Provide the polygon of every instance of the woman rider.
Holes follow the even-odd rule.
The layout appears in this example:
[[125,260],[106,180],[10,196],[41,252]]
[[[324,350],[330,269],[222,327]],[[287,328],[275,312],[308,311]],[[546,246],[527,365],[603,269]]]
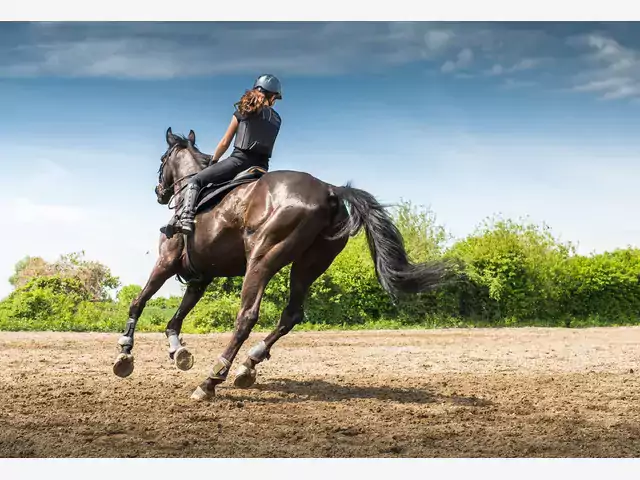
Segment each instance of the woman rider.
[[[274,75],[266,74],[257,78],[252,89],[246,92],[235,105],[236,109],[226,132],[219,143],[208,167],[192,177],[186,189],[182,209],[173,230],[187,234],[193,233],[195,218],[195,203],[202,188],[210,183],[217,184],[229,181],[246,169],[257,166],[268,170],[269,161],[281,123],[281,119],[277,112],[272,108],[277,99],[282,99],[280,82]],[[235,135],[234,149],[231,155],[223,161],[218,160],[227,151]]]

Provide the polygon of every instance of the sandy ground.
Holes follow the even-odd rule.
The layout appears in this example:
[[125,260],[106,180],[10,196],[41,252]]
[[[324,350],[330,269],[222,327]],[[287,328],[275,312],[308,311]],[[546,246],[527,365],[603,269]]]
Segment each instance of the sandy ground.
[[[133,456],[186,457],[489,457],[640,457],[640,328],[586,329],[531,329],[292,333],[273,348],[271,360],[258,365],[258,381],[251,390],[233,388],[233,371],[212,402],[196,403],[189,398],[229,339],[229,334],[184,337],[197,359],[190,372],[178,372],[168,360],[163,334],[138,334],[135,348],[136,370],[127,380],[115,377],[111,370],[118,334],[0,333],[0,457],[129,457]],[[254,334],[240,352],[240,359],[265,334]]]

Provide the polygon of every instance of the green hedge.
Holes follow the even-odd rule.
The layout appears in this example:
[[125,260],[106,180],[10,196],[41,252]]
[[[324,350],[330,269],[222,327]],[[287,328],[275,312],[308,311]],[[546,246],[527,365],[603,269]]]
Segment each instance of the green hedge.
[[[305,324],[301,326],[306,329],[540,325],[551,326],[618,325],[638,323],[640,308],[640,250],[632,248],[585,256],[577,255],[572,245],[558,241],[546,225],[539,226],[523,221],[489,219],[465,239],[454,240],[437,224],[432,212],[417,209],[404,202],[393,214],[402,233],[410,256],[415,261],[442,258],[456,259],[461,268],[459,281],[439,290],[406,298],[395,305],[382,290],[376,278],[364,235],[354,237],[328,270],[313,285],[305,309]],[[129,303],[141,289],[136,284],[121,288],[114,301],[96,301],[79,279],[53,276],[35,278],[18,288],[0,303],[0,330],[63,330],[120,331],[126,322]],[[201,301],[185,320],[183,332],[207,332],[230,330],[239,307],[242,278],[215,279]],[[285,268],[270,282],[264,297],[258,329],[272,329],[288,299],[289,268]],[[180,303],[179,297],[153,299],[149,302],[139,324],[140,331],[162,331]]]

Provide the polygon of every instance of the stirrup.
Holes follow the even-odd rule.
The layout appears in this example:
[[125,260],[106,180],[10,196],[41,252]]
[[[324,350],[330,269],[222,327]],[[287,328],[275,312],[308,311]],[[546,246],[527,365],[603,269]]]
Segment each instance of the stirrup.
[[192,234],[194,230],[195,224],[195,219],[192,220],[188,221],[180,220],[178,224],[173,227],[180,231],[178,232],[188,235]]
[[188,235],[193,234],[195,221],[187,223],[190,226],[185,229],[184,225],[180,222],[176,223],[170,223],[160,228],[160,232],[164,234],[169,238],[171,238],[176,234],[180,233]]
[[164,234],[167,238],[172,238],[175,233],[177,233],[175,230],[174,226],[170,224],[166,224],[168,225],[163,226],[160,228],[160,232]]
[[178,230],[176,227],[176,222],[178,221],[177,216],[174,216],[167,224],[163,226],[159,229],[161,233],[162,233],[168,238],[172,238],[177,232],[178,234]]

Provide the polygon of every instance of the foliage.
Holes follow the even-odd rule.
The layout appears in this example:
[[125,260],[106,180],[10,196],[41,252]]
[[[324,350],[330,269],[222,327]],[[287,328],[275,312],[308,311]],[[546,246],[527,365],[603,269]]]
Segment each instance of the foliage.
[[[409,256],[414,262],[442,258],[455,260],[460,267],[457,281],[439,290],[405,298],[395,305],[384,292],[377,280],[364,234],[354,237],[325,273],[312,286],[305,305],[305,321],[297,328],[317,330],[332,328],[390,328],[535,325],[562,326],[637,324],[640,311],[640,250],[631,248],[590,255],[578,255],[572,245],[558,240],[546,225],[539,226],[525,220],[516,221],[497,217],[487,219],[469,236],[455,241],[437,222],[433,213],[404,202],[394,209],[393,216],[403,236]],[[17,263],[11,282],[15,289],[0,305],[0,330],[73,330],[118,331],[124,327],[130,303],[142,291],[139,285],[127,285],[119,290],[113,302],[107,293],[120,285],[104,265],[83,260],[81,254],[69,254],[50,264],[38,257],[28,257]],[[185,320],[183,332],[227,331],[233,327],[240,304],[242,277],[215,279],[202,299]],[[258,329],[273,329],[288,301],[289,266],[272,278],[265,292]],[[162,331],[180,303],[180,297],[154,298],[148,302],[138,326],[139,331]]]
[[92,300],[108,300],[109,292],[119,286],[119,280],[111,274],[109,268],[99,262],[83,260],[84,252],[75,252],[62,256],[52,264],[39,257],[25,257],[16,264],[14,273],[8,281],[16,288],[22,287],[35,278],[48,277],[55,277],[76,279],[90,296]]
[[554,238],[546,225],[541,227],[528,223],[495,218],[487,220],[469,237],[454,244],[447,255],[459,258],[465,266],[465,275],[457,290],[459,316],[495,321],[508,318],[531,319],[558,315],[558,301],[563,292],[558,287],[557,280],[564,275],[567,261],[573,250],[571,246],[562,244]]
[[131,303],[140,293],[143,289],[138,285],[133,284],[122,287],[117,294],[116,297],[118,304],[128,307]]

